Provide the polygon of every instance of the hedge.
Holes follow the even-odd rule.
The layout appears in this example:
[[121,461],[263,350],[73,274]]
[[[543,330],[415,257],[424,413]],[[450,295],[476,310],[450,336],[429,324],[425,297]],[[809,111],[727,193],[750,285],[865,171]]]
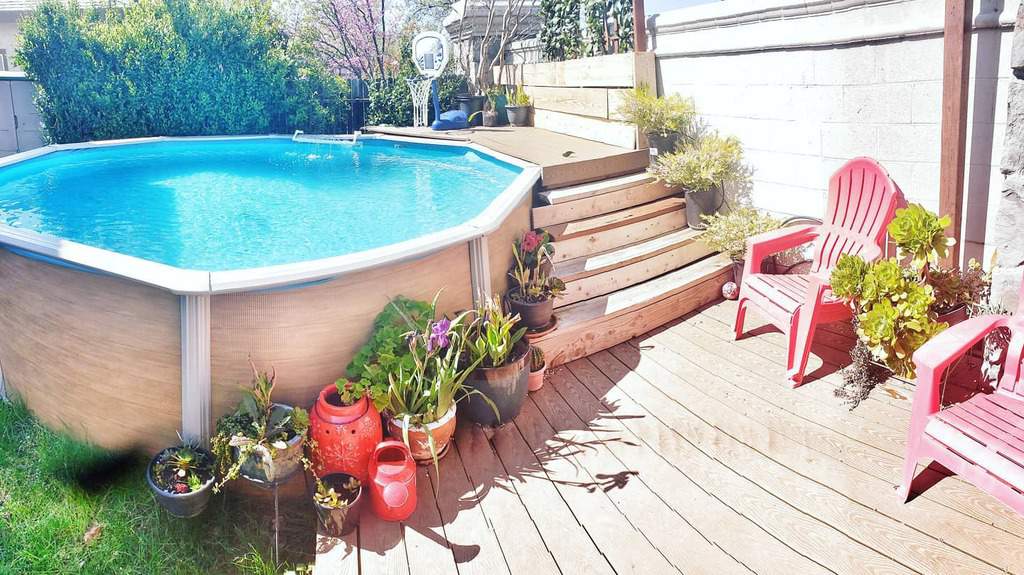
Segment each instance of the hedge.
[[48,0],[23,19],[16,61],[38,86],[37,102],[48,140],[54,143],[161,135],[192,135],[289,133],[297,128],[312,133],[347,132],[348,104],[347,83],[328,73],[299,39],[288,39],[266,0],[138,0],[124,9],[84,10],[76,4]]

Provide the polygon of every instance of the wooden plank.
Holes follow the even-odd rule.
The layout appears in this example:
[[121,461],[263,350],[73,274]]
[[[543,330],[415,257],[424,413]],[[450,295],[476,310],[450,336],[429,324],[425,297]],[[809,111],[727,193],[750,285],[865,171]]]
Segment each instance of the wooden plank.
[[452,551],[449,547],[434,493],[433,479],[430,474],[432,467],[422,466],[417,469],[417,506],[413,514],[404,524],[404,539],[410,574],[425,575],[456,573],[457,569]]
[[547,205],[555,205],[566,202],[579,200],[610,192],[651,182],[655,179],[644,171],[623,176],[595,182],[551,190],[545,190],[539,193],[538,197]]
[[[809,480],[806,474],[826,472],[814,468],[814,462],[795,470],[773,459],[786,444],[781,435],[752,422],[743,414],[759,407],[736,397],[739,411],[732,411],[728,405],[709,397],[708,388],[720,385],[717,381],[708,386],[708,378],[717,379],[714,372],[687,361],[673,363],[672,369],[666,368],[643,352],[638,359],[627,349],[631,371],[661,393],[650,395],[649,401],[670,401],[665,411],[684,409],[690,414],[679,419],[692,421],[676,427],[701,449],[802,511],[823,521],[883,557],[896,559],[901,564],[920,572],[981,573],[997,573],[1003,570],[880,513],[873,507],[861,505],[835,490],[836,475],[830,475],[824,484]],[[854,571],[861,562],[855,552],[848,556],[834,555],[831,566]],[[871,477],[847,470],[843,476],[848,483],[869,482]],[[963,535],[932,526],[930,532],[940,532],[937,537]],[[857,495],[883,506],[880,500],[859,488]],[[985,543],[975,540],[971,546],[974,551],[980,550]],[[874,489],[892,489],[887,484],[877,481]],[[835,467],[822,460],[822,466],[834,472]],[[965,516],[960,527],[971,528]],[[910,520],[912,514],[902,513],[903,519]],[[895,513],[895,504],[890,508]]]
[[[617,574],[632,573],[643,574],[676,572],[674,568],[626,518],[601,487],[601,481],[589,473],[581,459],[594,449],[585,445],[579,445],[559,436],[544,417],[530,396],[525,403],[518,420],[524,419],[532,424],[517,425],[527,443],[536,455],[543,470],[609,562]],[[567,565],[566,570],[573,572],[573,566]]]
[[669,197],[660,200],[607,214],[599,215],[584,219],[546,227],[547,231],[553,236],[555,242],[563,241],[577,237],[593,235],[603,231],[632,224],[668,213],[678,211],[682,211],[685,205],[685,200],[680,197]]
[[485,515],[480,503],[481,494],[476,491],[468,480],[457,445],[453,442],[447,454],[439,463],[440,473],[433,477],[436,488],[436,500],[446,535],[460,575],[470,574],[493,575],[510,572],[500,544]]
[[[483,429],[478,425],[464,424],[458,426],[456,437],[462,461],[470,481],[478,495],[479,502],[499,542],[503,545],[506,562],[511,573],[528,574],[532,572],[554,573],[559,570],[552,555],[545,547],[545,541],[541,536],[530,514],[524,506],[518,494],[510,484],[507,474],[492,449]],[[530,549],[531,553],[523,553],[523,549]]]
[[[318,532],[316,536],[316,552],[314,568],[317,575],[359,575],[360,571],[359,560],[359,543],[358,539],[359,528],[342,538],[329,537]],[[367,509],[367,514],[373,513]]]
[[563,573],[584,573],[596,575],[610,575],[614,572],[606,557],[597,547],[584,526],[570,508],[547,475],[543,464],[527,444],[518,427],[532,428],[536,425],[533,418],[540,415],[534,410],[520,414],[512,425],[506,425],[494,431],[492,445],[499,458],[508,478],[509,486],[515,490],[534,521],[537,529],[541,533],[546,547]]
[[721,287],[731,272],[731,262],[715,262],[713,257],[704,261],[620,292],[571,306],[559,314],[559,327],[534,343],[543,349],[553,366],[582,357],[635,337],[720,297]]
[[[506,65],[503,71],[495,68],[494,77],[510,78],[509,83],[527,86],[627,88],[635,87],[636,61],[633,53],[625,53],[590,57],[558,62],[515,64]],[[647,67],[643,67],[641,73],[648,74]],[[643,78],[649,82],[649,78]]]
[[535,227],[547,227],[622,210],[675,195],[681,195],[683,190],[655,181],[647,181],[639,185],[628,187],[573,201],[533,208],[532,214]]
[[577,280],[624,266],[697,241],[701,235],[701,231],[685,228],[646,240],[626,245],[606,252],[564,261],[554,265],[553,270],[554,275],[566,282]]
[[[695,480],[720,474],[714,461],[702,456],[688,458],[676,448],[673,432],[641,407],[614,390],[616,382],[606,376],[588,359],[580,359],[558,369],[564,375],[555,388],[582,419],[599,428],[630,433],[630,444],[619,441],[608,446],[625,464],[644,471],[639,477],[709,540],[745,566],[759,574],[809,573],[823,570],[822,566],[815,564],[760,528],[757,524],[713,495]],[[607,393],[617,396],[614,400],[604,399]],[[591,357],[609,357],[605,352]],[[706,471],[694,471],[704,467]],[[734,572],[730,569],[719,572]]]
[[634,262],[619,266],[597,274],[567,282],[565,293],[555,302],[558,309],[574,303],[611,293],[640,283],[685,266],[709,255],[711,251],[703,242],[691,240]]
[[537,108],[534,112],[534,123],[536,127],[629,149],[636,149],[636,129],[634,125],[616,121],[593,118]]
[[597,233],[568,240],[555,242],[553,260],[556,263],[609,251],[625,245],[632,244],[685,228],[686,224],[685,210],[677,210],[660,216]]
[[973,23],[973,0],[946,0],[943,48],[943,78],[940,165],[940,183],[939,210],[941,215],[949,215],[954,223],[949,233],[956,241],[956,246],[951,250],[946,262],[946,266],[957,266],[960,262],[963,197],[967,129],[968,83],[970,70],[971,34]]
[[401,523],[384,521],[370,511],[361,517],[359,531],[360,559],[360,573],[387,573],[392,574],[409,573],[409,564],[403,539],[403,527]]
[[[723,367],[727,361],[669,339],[673,332],[667,330],[650,339],[644,339],[642,356],[652,359],[693,392],[707,396],[710,400],[688,401],[687,407],[703,419],[765,455],[805,476],[837,491],[869,508],[878,510],[971,555],[1005,569],[1014,564],[1024,565],[1024,547],[1019,536],[991,529],[991,524],[922,497],[906,505],[892,494],[893,483],[871,472],[876,466],[891,469],[891,476],[899,477],[902,460],[896,457],[885,457],[879,462],[873,457],[863,458],[866,448],[821,425],[809,422],[796,413],[789,413],[756,394],[758,388],[772,388],[751,374],[742,379]],[[634,362],[638,353],[619,346],[611,350],[621,361]],[[608,360],[603,356],[594,356],[595,363]],[[780,390],[776,395],[792,401]],[[744,379],[752,385],[739,385]],[[651,370],[652,377],[661,372]]]
[[[628,151],[611,156],[548,165],[542,166],[542,180],[545,188],[551,189],[597,181],[633,173],[646,168],[649,164],[650,157],[647,149]],[[568,157],[577,157],[573,153]],[[573,151],[568,149],[565,153]]]
[[592,117],[606,120],[610,118],[608,88],[584,88],[533,86],[525,86],[524,91],[532,98],[534,109],[556,111],[575,115]]
[[531,396],[543,415],[556,431],[558,437],[573,446],[580,446],[577,460],[588,472],[626,518],[676,569],[683,573],[705,572],[720,573],[742,571],[746,570],[721,549],[710,542],[645,483],[638,468],[629,466],[612,452],[613,445],[627,451],[651,451],[647,448],[636,444],[630,433],[609,429],[599,424],[590,426],[576,414],[556,389],[571,375],[564,369],[552,373],[551,383]]

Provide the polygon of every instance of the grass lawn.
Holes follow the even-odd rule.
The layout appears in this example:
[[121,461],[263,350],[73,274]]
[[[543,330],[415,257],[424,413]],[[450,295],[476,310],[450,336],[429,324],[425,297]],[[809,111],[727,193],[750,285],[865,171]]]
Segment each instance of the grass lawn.
[[[270,520],[265,514],[271,506],[230,495],[214,496],[208,509],[195,520],[175,519],[162,510],[145,485],[145,460],[115,456],[44,428],[22,405],[0,402],[0,574],[157,574],[228,573],[261,574],[281,571],[269,562]],[[308,562],[315,525],[311,509],[307,511],[289,511],[282,521],[282,556],[297,561]],[[297,509],[305,506],[282,504],[282,509]]]

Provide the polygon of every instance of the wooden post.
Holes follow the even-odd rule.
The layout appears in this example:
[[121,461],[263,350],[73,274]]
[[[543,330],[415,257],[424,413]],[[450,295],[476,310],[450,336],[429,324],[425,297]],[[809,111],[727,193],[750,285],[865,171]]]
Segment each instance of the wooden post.
[[634,50],[637,52],[643,52],[647,51],[646,27],[646,19],[644,7],[644,0],[633,0],[634,39]]
[[958,241],[944,265],[960,265],[964,184],[968,91],[970,61],[973,0],[946,0],[943,55],[944,59],[942,105],[939,214],[948,214],[952,220],[952,236]]

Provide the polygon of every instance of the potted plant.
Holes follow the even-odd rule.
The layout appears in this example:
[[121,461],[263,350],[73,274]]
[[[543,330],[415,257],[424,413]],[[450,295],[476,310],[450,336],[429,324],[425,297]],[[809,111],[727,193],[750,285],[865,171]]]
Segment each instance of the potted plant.
[[680,186],[685,189],[687,224],[692,228],[700,230],[705,229],[704,216],[716,213],[724,203],[724,183],[740,178],[742,166],[742,148],[738,139],[712,133],[701,137],[694,143],[687,143],[674,152],[659,155],[648,171],[659,180],[671,185]]
[[527,358],[530,346],[522,339],[526,332],[526,327],[515,329],[520,316],[505,313],[498,298],[489,298],[473,311],[473,321],[466,322],[464,327],[469,361],[476,366],[469,375],[466,382],[467,387],[477,392],[467,397],[464,412],[467,418],[482,425],[493,427],[506,423],[518,415],[527,392],[528,380]]
[[526,127],[531,124],[530,119],[532,108],[532,101],[530,97],[524,90],[522,85],[517,85],[510,96],[508,105],[506,106],[509,122],[513,127]]
[[480,126],[482,120],[480,112],[482,112],[485,104],[487,100],[487,96],[483,94],[473,94],[465,93],[454,96],[454,100],[459,110],[466,114],[467,122],[472,126]]
[[[975,261],[966,273],[935,268],[956,240],[945,236],[944,230],[951,224],[949,216],[939,217],[917,204],[912,204],[906,208],[898,209],[887,230],[897,247],[897,256],[869,264],[859,256],[844,255],[840,257],[831,274],[831,287],[834,294],[850,302],[854,309],[858,337],[865,344],[875,360],[884,364],[897,376],[908,380],[914,377],[913,354],[921,345],[949,326],[948,320],[958,320],[950,314],[957,306],[979,301],[986,290],[985,279]],[[942,300],[936,296],[942,289]]]
[[320,521],[326,535],[334,537],[341,537],[347,535],[358,526],[364,499],[362,485],[359,479],[352,475],[345,473],[333,473],[320,478],[314,475],[315,483],[315,491],[312,498]]
[[647,85],[642,85],[625,93],[617,111],[624,121],[635,124],[640,131],[645,134],[651,146],[658,155],[674,151],[680,139],[691,129],[696,113],[693,101],[675,94],[660,99]]
[[207,506],[215,480],[214,465],[215,461],[212,453],[193,445],[183,444],[161,450],[150,462],[146,471],[147,484],[157,500],[171,515],[181,518],[190,518],[201,514]]
[[781,226],[781,221],[767,214],[750,207],[744,207],[725,213],[718,213],[703,217],[707,227],[700,239],[711,249],[724,253],[732,260],[733,264],[735,283],[741,284],[746,250],[747,239],[756,235],[776,229]]
[[304,459],[303,447],[310,422],[308,413],[304,409],[273,402],[272,396],[276,374],[258,371],[254,363],[250,362],[253,373],[252,388],[246,390],[236,410],[221,417],[217,423],[216,434],[211,440],[212,451],[216,459],[221,480],[213,489],[217,492],[229,481],[241,476],[255,483],[268,484],[282,481],[298,470]]
[[[388,374],[389,383],[384,411],[390,436],[401,440],[409,447],[413,457],[419,463],[433,461],[436,467],[438,459],[444,455],[456,424],[455,418],[457,401],[474,392],[465,385],[465,381],[479,361],[464,362],[465,341],[462,324],[468,314],[464,313],[451,320],[444,318],[429,322],[425,329],[410,331],[399,337],[408,350],[408,362],[403,358]],[[409,325],[416,326],[410,318]]]
[[533,392],[537,391],[543,387],[544,383],[544,378],[546,370],[546,363],[543,351],[539,346],[531,345],[530,362],[530,369],[528,379],[528,391]]
[[512,312],[520,317],[523,324],[530,330],[540,330],[551,324],[554,300],[564,292],[564,283],[558,278],[553,276],[551,258],[553,251],[550,234],[542,230],[528,231],[522,238],[513,244],[514,263],[510,275],[513,285],[507,295],[508,304]]
[[934,291],[935,301],[932,306],[937,316],[937,321],[954,325],[968,319],[968,306],[978,304],[986,298],[990,285],[989,278],[980,265],[976,260],[970,259],[966,271],[958,268],[932,268],[927,273],[927,283],[933,287]]

